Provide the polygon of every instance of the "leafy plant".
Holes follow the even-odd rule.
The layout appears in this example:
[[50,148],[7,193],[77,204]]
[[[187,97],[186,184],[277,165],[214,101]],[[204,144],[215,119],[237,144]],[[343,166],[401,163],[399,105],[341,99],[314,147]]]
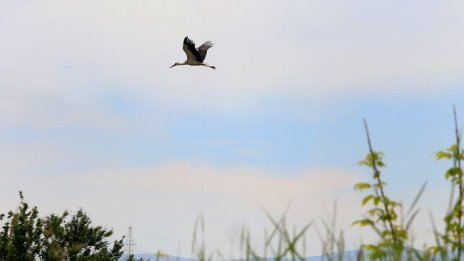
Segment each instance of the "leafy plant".
[[408,232],[402,224],[398,222],[398,213],[402,205],[398,202],[391,199],[385,193],[386,182],[382,180],[380,168],[385,167],[382,153],[373,150],[367,123],[368,122],[364,121],[368,144],[369,152],[364,160],[360,161],[359,164],[371,168],[373,173],[371,182],[363,182],[355,184],[354,189],[360,191],[366,191],[369,193],[362,199],[362,207],[371,203],[372,208],[368,210],[365,218],[355,221],[353,224],[361,226],[370,226],[380,237],[381,241],[377,244],[373,244],[363,245],[363,248],[368,251],[369,258],[376,260],[384,260],[388,257],[394,260],[400,260],[404,250],[405,242],[409,237]]
[[99,261],[116,261],[122,256],[122,239],[115,241],[111,247],[107,240],[113,232],[100,226],[93,226],[91,220],[83,210],[78,210],[76,214],[71,215],[66,211],[60,215],[53,214],[41,219],[37,207],[30,208],[24,200],[22,193],[20,192],[20,202],[18,210],[14,211],[9,211],[7,215],[1,214],[0,219],[2,226],[0,233],[0,260],[17,261],[31,260],[84,261],[88,260]]
[[9,260],[13,261],[18,260],[32,260],[42,252],[40,241],[43,230],[42,221],[38,216],[38,211],[36,207],[30,208],[28,204],[24,200],[22,192],[19,192],[20,200],[20,204],[17,212],[9,211],[7,215],[1,214],[0,216],[0,220],[3,224],[0,234],[0,260]]
[[455,200],[452,193],[450,208],[444,219],[445,223],[445,230],[437,240],[437,246],[432,247],[428,250],[438,254],[439,254],[443,257],[446,256],[449,248],[455,256],[451,260],[461,260],[463,254],[464,232],[464,216],[463,212],[464,194],[464,186],[462,165],[461,163],[464,158],[464,151],[461,147],[461,136],[459,130],[456,110],[454,107],[455,139],[455,144],[454,144],[446,150],[437,152],[436,156],[438,160],[448,160],[452,161],[452,167],[447,170],[445,174],[445,178],[450,181],[453,186],[453,192],[456,187],[458,191],[457,197]]

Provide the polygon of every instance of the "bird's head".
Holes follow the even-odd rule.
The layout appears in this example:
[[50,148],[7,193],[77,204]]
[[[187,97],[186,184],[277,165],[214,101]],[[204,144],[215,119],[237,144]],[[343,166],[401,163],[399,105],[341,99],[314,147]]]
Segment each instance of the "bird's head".
[[180,64],[181,63],[177,62],[170,67],[171,69],[172,67],[180,65]]

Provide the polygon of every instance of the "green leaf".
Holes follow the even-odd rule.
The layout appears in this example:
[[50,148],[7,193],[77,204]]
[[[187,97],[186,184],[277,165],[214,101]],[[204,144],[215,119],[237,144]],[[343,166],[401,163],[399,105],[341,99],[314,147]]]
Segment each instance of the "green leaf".
[[371,261],[372,260],[382,260],[386,258],[387,257],[387,253],[379,247],[375,245],[368,245],[363,247],[368,251],[368,255]]
[[396,229],[395,231],[395,235],[399,237],[404,239],[408,239],[408,232],[406,230],[402,229]]
[[362,206],[366,205],[369,201],[373,200],[376,196],[374,195],[369,195],[365,197],[362,201]]
[[368,213],[370,216],[383,216],[384,214],[384,210],[380,208],[376,208],[369,210]]
[[462,176],[462,169],[460,168],[455,167],[448,169],[448,170],[445,174],[445,178],[448,179],[451,177],[454,179],[458,178],[458,177]]
[[366,226],[370,226],[374,224],[374,221],[370,219],[366,218],[365,219],[359,220],[356,221],[351,224],[354,225],[358,225],[362,227]]
[[450,159],[452,156],[452,154],[444,151],[438,151],[436,154],[437,160],[446,159]]
[[366,159],[363,160],[358,162],[359,165],[364,166],[372,167],[372,166],[371,162]]
[[455,144],[453,145],[447,149],[448,151],[453,152],[457,151],[458,147],[458,144]]
[[383,161],[379,159],[377,162],[378,167],[385,167],[385,165]]
[[380,167],[384,167],[385,165],[382,160],[383,153],[379,152],[371,152],[373,153],[368,153],[365,158],[361,161],[358,163],[363,166],[373,167],[374,165]]
[[363,190],[371,188],[371,184],[367,183],[357,183],[354,187],[355,190],[363,191]]

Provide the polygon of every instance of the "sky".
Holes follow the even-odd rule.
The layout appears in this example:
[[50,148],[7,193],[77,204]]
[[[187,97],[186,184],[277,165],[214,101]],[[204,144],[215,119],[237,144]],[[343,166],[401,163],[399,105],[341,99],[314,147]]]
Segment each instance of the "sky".
[[[431,212],[439,226],[448,201],[450,184],[443,178],[449,163],[436,161],[434,153],[454,143],[452,107],[457,107],[459,121],[464,125],[464,22],[462,1],[338,1],[306,0],[282,1],[142,0],[58,1],[0,0],[0,199],[1,213],[16,208],[20,189],[30,204],[38,206],[43,215],[84,208],[95,223],[113,229],[116,237],[123,236],[131,225],[139,253],[161,251],[189,257],[195,219],[202,214],[205,220],[207,249],[220,249],[226,255],[234,255],[233,247],[243,225],[250,227],[257,243],[270,224],[265,212],[277,217],[286,211],[290,222],[300,227],[313,220],[321,228],[336,201],[339,228],[345,231],[348,248],[356,248],[361,241],[376,240],[371,232],[349,226],[365,212],[360,204],[363,194],[353,191],[353,184],[371,178],[371,172],[356,163],[368,153],[363,118],[369,123],[374,149],[384,152],[387,166],[384,171],[388,193],[407,206],[425,181],[428,185],[419,205],[422,210],[413,229],[419,245],[431,241]],[[206,61],[218,69],[183,66],[168,69],[173,63],[185,60],[181,42],[186,35],[199,44],[209,40],[216,44],[208,52]],[[314,227],[309,230],[309,254],[319,254],[322,250]]]

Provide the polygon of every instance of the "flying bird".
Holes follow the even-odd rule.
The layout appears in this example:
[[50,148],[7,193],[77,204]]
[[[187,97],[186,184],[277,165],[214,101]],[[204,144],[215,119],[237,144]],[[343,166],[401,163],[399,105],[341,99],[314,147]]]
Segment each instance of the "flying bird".
[[212,47],[213,45],[212,41],[207,41],[197,48],[195,48],[195,44],[192,40],[187,37],[185,37],[183,43],[183,49],[186,54],[187,58],[187,60],[183,62],[177,62],[169,68],[180,65],[203,66],[210,67],[208,68],[216,69],[216,67],[215,66],[211,66],[204,62],[208,49]]

